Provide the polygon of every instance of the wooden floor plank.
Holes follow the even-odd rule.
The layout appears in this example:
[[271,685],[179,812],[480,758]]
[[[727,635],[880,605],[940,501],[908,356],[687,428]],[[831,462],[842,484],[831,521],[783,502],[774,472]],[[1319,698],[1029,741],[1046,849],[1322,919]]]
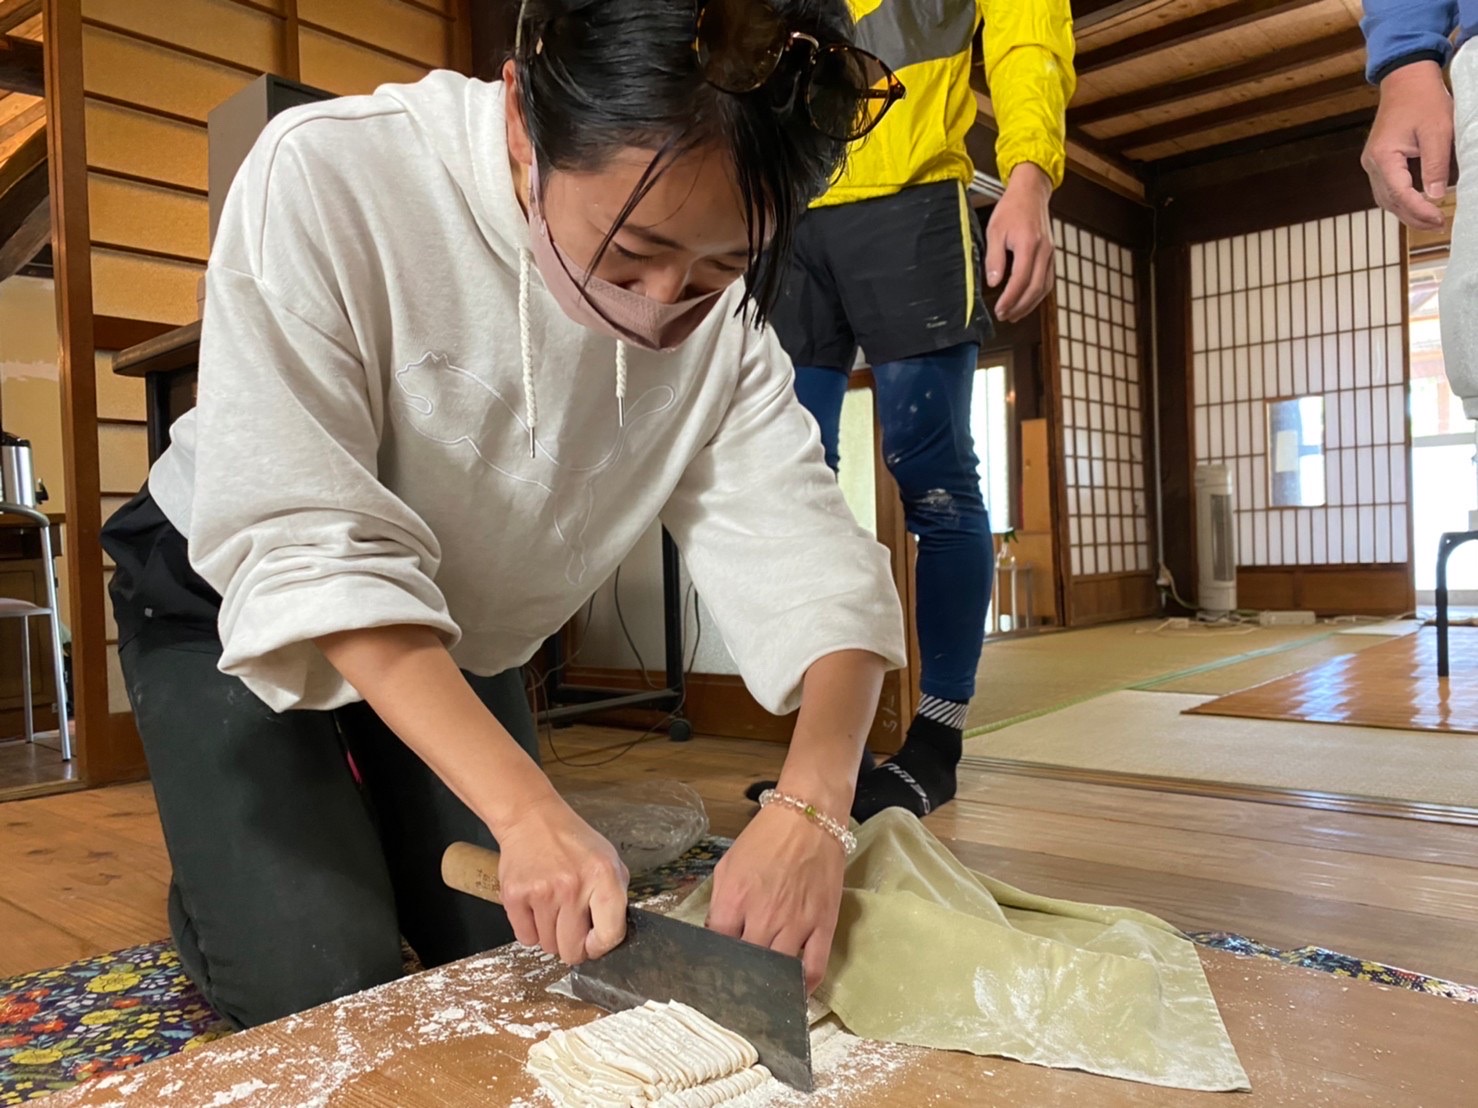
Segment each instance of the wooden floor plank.
[[1471,869],[1368,855],[1353,856],[1332,851],[1289,846],[1281,843],[1185,829],[1168,836],[1163,830],[1099,817],[1044,812],[1029,820],[1020,813],[977,802],[961,801],[943,808],[930,822],[936,834],[1051,854],[1078,861],[1099,864],[1119,864],[1128,861],[1140,868],[1173,875],[1212,876],[1236,884],[1391,909],[1420,911],[1428,915],[1471,922],[1478,919],[1478,884]]
[[23,798],[59,788],[79,787],[77,761],[63,762],[58,750],[44,742],[30,743],[8,739],[0,742],[0,801]]
[[1478,672],[1478,629],[1454,626],[1449,635],[1451,678],[1437,677],[1437,629],[1424,627],[1418,634],[1398,637],[1368,650],[1221,697],[1190,710],[1194,714],[1274,720],[1289,720],[1449,733],[1456,737],[1478,735],[1478,687],[1471,678]]
[[100,953],[97,938],[79,934],[69,928],[68,921],[45,917],[0,897],[0,958],[0,979],[37,970],[51,968]]
[[[1478,890],[1478,850],[1473,829],[1010,776],[967,769],[962,775],[961,800],[930,818],[930,826],[972,866],[1021,887],[1049,895],[1145,908],[1187,929],[1230,930],[1279,946],[1318,945],[1448,978],[1478,984],[1478,945],[1471,941],[1476,921],[1459,910]],[[34,845],[59,840],[69,853],[64,866],[30,864],[5,868],[0,919],[59,919],[70,937],[46,949],[52,962],[165,937],[164,891],[169,871],[149,785],[139,784],[0,806],[0,859],[23,859]],[[587,789],[655,779],[686,779],[704,799],[715,834],[740,833],[756,809],[741,796],[749,782],[777,773],[785,751],[771,743],[701,739],[678,745],[662,739],[642,745],[604,766],[560,765],[546,749],[545,766],[561,789]],[[558,750],[570,762],[607,757],[634,736],[632,732],[578,727],[558,732]],[[1402,898],[1375,886],[1375,872],[1394,876],[1397,888],[1421,892]],[[1306,884],[1266,872],[1281,867],[1309,878]],[[138,875],[109,880],[123,862]],[[1439,874],[1451,877],[1448,884],[1421,889]],[[88,859],[88,851],[111,851],[115,857]]]
[[1173,830],[1199,830],[1287,844],[1440,864],[1470,866],[1478,852],[1478,828],[1324,811],[1314,820],[1307,809],[1198,796],[1142,790],[1127,802],[1123,787],[977,771],[962,776],[959,798],[1009,808],[1076,814]]

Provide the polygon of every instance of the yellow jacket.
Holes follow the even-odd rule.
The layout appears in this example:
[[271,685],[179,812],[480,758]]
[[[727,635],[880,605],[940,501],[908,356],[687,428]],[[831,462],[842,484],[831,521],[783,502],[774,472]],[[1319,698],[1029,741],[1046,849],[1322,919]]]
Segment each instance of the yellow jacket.
[[1065,172],[1065,109],[1076,87],[1072,22],[1068,0],[848,0],[858,21],[859,45],[883,59],[902,78],[908,93],[869,136],[853,146],[845,174],[816,204],[820,207],[886,196],[910,186],[948,180],[970,181],[975,171],[964,140],[978,113],[969,80],[973,43],[983,22],[986,76],[999,133],[996,149],[999,175],[1004,182],[1022,161],[1039,165],[1058,186]]

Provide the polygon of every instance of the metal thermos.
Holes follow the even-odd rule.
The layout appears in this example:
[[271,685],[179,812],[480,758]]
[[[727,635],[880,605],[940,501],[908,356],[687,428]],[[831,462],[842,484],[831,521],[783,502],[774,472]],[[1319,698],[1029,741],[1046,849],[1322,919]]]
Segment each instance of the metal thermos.
[[33,468],[31,443],[8,433],[0,433],[0,475],[3,479],[3,502],[34,508],[38,507],[37,483]]

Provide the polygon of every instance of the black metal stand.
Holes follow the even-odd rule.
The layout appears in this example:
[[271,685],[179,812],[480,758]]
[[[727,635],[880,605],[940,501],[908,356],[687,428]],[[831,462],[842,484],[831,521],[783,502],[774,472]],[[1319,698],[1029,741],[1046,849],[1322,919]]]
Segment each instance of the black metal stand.
[[1448,636],[1449,627],[1448,609],[1447,565],[1451,553],[1466,542],[1478,540],[1478,530],[1456,533],[1443,533],[1439,543],[1436,577],[1437,674],[1441,679],[1450,676]]
[[664,528],[662,539],[665,676],[666,687],[633,693],[623,690],[565,683],[561,677],[565,664],[563,644],[560,635],[552,636],[546,644],[552,678],[545,685],[546,701],[550,706],[538,715],[540,723],[565,724],[592,713],[621,708],[643,708],[672,713],[668,736],[675,742],[685,742],[692,738],[691,724],[680,713],[685,700],[684,635],[679,560],[676,544]]

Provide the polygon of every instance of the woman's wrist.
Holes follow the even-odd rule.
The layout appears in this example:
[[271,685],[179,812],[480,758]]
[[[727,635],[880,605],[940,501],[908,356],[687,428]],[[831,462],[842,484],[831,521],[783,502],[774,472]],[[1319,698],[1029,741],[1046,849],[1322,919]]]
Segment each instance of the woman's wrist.
[[528,760],[524,765],[510,764],[505,772],[499,772],[495,775],[479,775],[477,782],[468,781],[464,787],[468,805],[491,831],[496,840],[517,825],[543,811],[564,803],[548,778],[536,764]]
[[836,842],[848,857],[857,849],[857,841],[850,829],[846,819],[839,819],[827,814],[816,805],[803,798],[777,788],[764,791],[758,799],[762,810],[776,807],[788,809],[809,823],[816,832],[828,836]]
[[[780,776],[775,789],[781,793],[798,798],[813,806],[820,812],[845,824],[849,816],[856,789],[857,764],[853,764],[847,771],[839,769],[831,773],[822,773],[806,768],[793,768],[788,765]],[[855,762],[860,763],[860,754]]]

